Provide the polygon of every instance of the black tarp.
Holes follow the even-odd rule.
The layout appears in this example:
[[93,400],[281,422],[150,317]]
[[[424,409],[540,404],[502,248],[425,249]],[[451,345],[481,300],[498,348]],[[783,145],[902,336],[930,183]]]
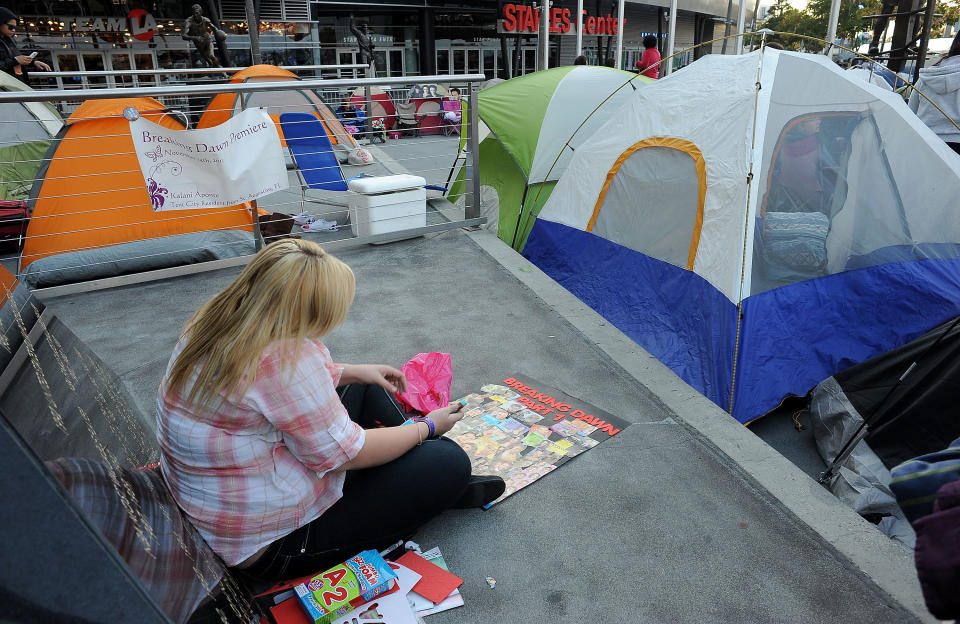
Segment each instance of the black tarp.
[[[84,509],[110,510],[110,501],[83,481],[93,497],[79,504],[43,462],[61,457],[83,457],[112,466],[134,468],[159,455],[152,432],[137,411],[118,377],[21,283],[0,310],[0,475],[0,526],[6,541],[0,552],[0,621],[34,623],[171,622],[163,608],[100,530],[105,517],[112,523],[110,535],[128,536],[144,525],[152,548],[173,531],[159,531],[168,526],[154,519],[168,519],[175,510],[140,504],[127,510],[131,530],[125,533],[116,528],[124,523],[107,514],[90,518]],[[209,584],[216,584],[221,571],[202,568]],[[133,539],[134,545],[124,550],[135,551],[141,542]],[[185,609],[196,606],[184,597]],[[197,570],[199,592],[205,593]]]
[[[100,358],[54,315],[45,311],[44,307],[22,283],[0,310],[0,342],[10,346],[9,350],[0,345],[0,410],[34,453],[43,461],[64,457],[84,457],[100,461],[106,448],[121,466],[136,467],[159,459],[159,452],[152,430],[117,376]],[[33,334],[29,349],[24,348],[24,335]]]
[[0,501],[0,529],[4,538],[4,546],[0,550],[0,620],[28,624],[66,624],[135,622],[146,624],[170,622],[111,547],[77,509],[75,503],[13,429],[0,408]]
[[[960,396],[960,325],[951,320],[903,346],[858,364],[834,376],[849,401],[867,422],[866,441],[887,467],[891,468],[914,457],[943,449],[960,436],[960,410],[956,401]],[[914,361],[918,363],[894,392],[889,394]]]

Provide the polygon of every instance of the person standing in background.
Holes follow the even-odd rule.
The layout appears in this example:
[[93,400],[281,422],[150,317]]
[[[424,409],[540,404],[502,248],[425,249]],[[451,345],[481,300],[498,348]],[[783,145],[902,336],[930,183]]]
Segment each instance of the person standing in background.
[[19,22],[19,18],[11,11],[4,7],[0,7],[0,69],[23,82],[27,82],[28,67],[35,67],[43,71],[51,71],[50,66],[45,63],[34,58],[36,54],[30,55],[21,54],[14,40]]
[[637,61],[636,66],[640,74],[652,79],[657,79],[661,60],[661,55],[657,47],[657,37],[654,35],[646,35],[642,41],[645,49],[640,60]]
[[[955,152],[960,153],[960,132],[954,122],[960,123],[960,31],[953,40],[947,55],[936,64],[930,67],[920,68],[919,77],[909,99],[909,106],[923,122],[951,147]],[[930,101],[920,95],[918,90],[928,97]]]

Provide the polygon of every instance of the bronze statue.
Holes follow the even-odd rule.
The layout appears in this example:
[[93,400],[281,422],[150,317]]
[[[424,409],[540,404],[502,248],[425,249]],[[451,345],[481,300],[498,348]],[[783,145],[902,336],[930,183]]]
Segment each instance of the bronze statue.
[[183,31],[182,39],[193,42],[201,58],[206,62],[209,67],[222,67],[214,53],[210,35],[211,31],[221,47],[227,33],[215,27],[209,18],[203,16],[200,5],[195,3],[192,7],[192,14],[186,21]]
[[375,47],[369,29],[369,25],[365,22],[361,24],[361,28],[357,27],[351,15],[350,28],[356,39],[361,52],[361,64],[370,65],[374,62],[374,56],[373,51]]

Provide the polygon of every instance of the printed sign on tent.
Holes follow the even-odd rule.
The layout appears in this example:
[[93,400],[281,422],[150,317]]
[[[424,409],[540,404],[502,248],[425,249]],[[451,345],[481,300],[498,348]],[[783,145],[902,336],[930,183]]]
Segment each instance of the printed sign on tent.
[[154,211],[178,210],[227,207],[250,201],[288,187],[288,179],[279,136],[273,121],[263,109],[253,108],[242,112],[219,126],[195,130],[177,130],[166,128],[141,118],[131,121],[130,128],[136,152]]

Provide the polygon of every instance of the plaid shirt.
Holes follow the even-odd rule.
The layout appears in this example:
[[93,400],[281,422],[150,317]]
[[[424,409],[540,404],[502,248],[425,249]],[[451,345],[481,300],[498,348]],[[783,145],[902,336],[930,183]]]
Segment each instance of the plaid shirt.
[[[166,378],[161,385],[157,402],[157,436],[162,451],[161,469],[175,499],[211,547],[230,567],[244,561],[263,547],[315,519],[341,498],[345,472],[337,469],[358,454],[365,440],[363,428],[351,421],[335,390],[343,369],[333,363],[326,347],[318,340],[302,340],[297,359],[292,359],[293,344],[274,343],[266,348],[260,358],[253,383],[242,397],[228,396],[214,408],[190,404],[167,392]],[[170,360],[172,365],[186,341],[179,342]]]

